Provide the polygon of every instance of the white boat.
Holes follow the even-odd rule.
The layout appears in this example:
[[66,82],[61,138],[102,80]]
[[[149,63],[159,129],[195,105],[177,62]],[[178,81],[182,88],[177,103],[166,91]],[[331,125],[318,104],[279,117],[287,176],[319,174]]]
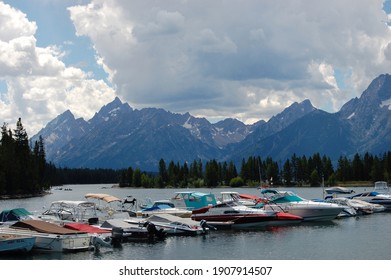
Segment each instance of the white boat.
[[102,229],[106,229],[111,230],[111,239],[114,244],[126,242],[151,242],[157,240],[163,239],[165,237],[165,233],[163,230],[157,229],[153,223],[148,222],[138,225],[133,224],[129,223],[124,220],[120,219],[108,219],[99,227]]
[[381,193],[387,194],[389,193],[389,189],[388,185],[386,181],[376,181],[374,184],[374,191]]
[[169,214],[174,216],[183,217],[190,217],[192,212],[191,211],[186,209],[187,208],[179,208],[175,207],[174,208],[172,204],[158,203],[156,205],[155,203],[152,207],[141,209],[143,210],[137,211],[135,212],[135,216],[138,217],[147,217],[158,214]]
[[129,223],[140,226],[145,224],[146,222],[150,222],[154,224],[158,229],[162,229],[168,235],[188,235],[192,236],[206,234],[209,230],[208,225],[204,223],[197,222],[189,218],[184,218],[176,216],[169,214],[156,214],[149,217],[141,219],[137,218],[130,219],[124,220]]
[[268,201],[265,205],[265,207],[270,207],[272,208],[277,207],[282,209],[282,211],[295,215],[303,217],[304,221],[329,221],[335,219],[343,211],[344,207],[334,203],[316,202],[311,200],[305,199],[290,191],[279,191],[272,189],[261,189],[261,197]]
[[198,209],[207,206],[216,205],[217,201],[214,194],[210,193],[204,193],[196,191],[180,191],[175,193],[175,194],[170,200],[175,206],[177,208],[190,210]]
[[86,201],[61,200],[52,202],[49,208],[37,217],[40,219],[61,224],[68,222],[78,222],[92,224],[98,224],[99,220],[97,212],[96,204],[94,202]]
[[25,253],[31,251],[35,243],[35,237],[30,237],[22,236],[14,234],[10,234],[0,233],[0,254],[11,253],[20,253],[18,252]]
[[354,190],[338,186],[334,186],[335,187],[326,188],[325,191],[327,194],[349,194],[354,193]]
[[386,208],[386,210],[391,210],[391,195],[387,194],[380,193],[376,191],[366,191],[368,192],[363,192],[350,197],[352,199],[362,200],[363,201],[376,204],[380,204]]
[[[354,215],[367,215],[372,214],[374,213],[372,205],[369,203],[364,202],[359,200],[350,199],[346,197],[329,197],[331,198],[326,198],[326,201],[340,205],[346,207],[348,207],[353,208],[356,214]],[[345,212],[346,208],[345,208],[343,212]]]
[[36,250],[52,252],[63,252],[86,251],[92,249],[91,241],[91,237],[89,234],[73,230],[67,229],[53,223],[39,220],[22,220],[24,221],[19,221],[8,227],[0,227],[0,234],[12,234],[27,237],[34,237],[35,241],[33,249]]
[[200,221],[204,220],[210,225],[218,227],[220,223],[230,223],[232,228],[240,228],[244,229],[259,228],[270,226],[278,226],[302,223],[303,218],[299,216],[277,211],[268,210],[248,207],[244,205],[241,205],[234,201],[219,203],[215,205],[197,209],[192,211],[193,213],[191,217],[193,220]]

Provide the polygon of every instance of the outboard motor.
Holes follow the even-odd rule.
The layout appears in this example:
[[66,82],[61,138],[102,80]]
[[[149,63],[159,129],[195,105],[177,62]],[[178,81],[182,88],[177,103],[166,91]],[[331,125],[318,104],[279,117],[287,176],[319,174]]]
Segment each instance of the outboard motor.
[[112,229],[112,233],[111,238],[112,236],[112,242],[115,243],[121,243],[123,238],[124,233],[124,229],[122,228],[117,227],[113,227]]
[[152,223],[147,221],[148,222],[145,222],[143,226],[146,227],[147,230],[151,239],[157,238],[158,239],[163,239],[165,236],[164,230],[163,229],[157,230],[156,226]]
[[205,232],[209,229],[217,230],[217,228],[208,224],[206,220],[201,220],[200,222],[200,226],[201,226],[204,232]]

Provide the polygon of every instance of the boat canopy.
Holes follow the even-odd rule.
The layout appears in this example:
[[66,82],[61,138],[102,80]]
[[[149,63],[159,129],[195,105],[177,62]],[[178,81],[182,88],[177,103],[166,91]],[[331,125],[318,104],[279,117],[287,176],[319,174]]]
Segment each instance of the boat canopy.
[[28,218],[32,216],[32,215],[30,212],[23,208],[13,208],[15,209],[10,209],[2,211],[0,214],[0,222],[17,221],[19,220]]
[[115,202],[115,201],[119,202],[123,201],[121,199],[112,195],[100,193],[87,193],[85,196],[85,198],[92,198],[104,201],[108,203]]
[[112,232],[110,230],[102,229],[97,227],[82,223],[67,223],[69,224],[65,224],[64,227],[70,229],[84,232],[93,233],[108,233]]
[[174,193],[176,194],[172,199],[172,201],[179,200],[183,200],[185,204],[188,209],[195,209],[210,205],[216,205],[217,203],[216,199],[214,194],[210,193],[195,192],[189,191],[184,191],[182,192],[178,192]]
[[9,227],[13,228],[20,229],[20,228],[32,230],[40,233],[59,234],[64,235],[68,234],[72,234],[83,233],[80,231],[65,228],[56,224],[40,220],[22,220],[24,221],[19,221]]

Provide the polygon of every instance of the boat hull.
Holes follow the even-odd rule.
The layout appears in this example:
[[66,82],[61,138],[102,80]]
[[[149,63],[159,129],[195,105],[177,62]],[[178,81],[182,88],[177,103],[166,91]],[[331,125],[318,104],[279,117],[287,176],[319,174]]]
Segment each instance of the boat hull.
[[21,252],[23,253],[31,251],[35,243],[35,238],[33,237],[13,236],[9,235],[5,236],[0,234],[0,254],[7,253],[14,253]]
[[303,217],[303,221],[330,221],[334,219],[343,211],[343,207],[326,207],[329,205],[321,205],[317,206],[303,205],[293,203],[286,205],[280,205],[284,212]]
[[32,249],[35,250],[53,252],[68,252],[83,251],[87,251],[92,249],[91,240],[91,236],[87,234],[76,234],[64,235],[56,234],[40,233],[35,231],[23,229],[1,228],[0,233],[13,234],[29,238],[36,238]]

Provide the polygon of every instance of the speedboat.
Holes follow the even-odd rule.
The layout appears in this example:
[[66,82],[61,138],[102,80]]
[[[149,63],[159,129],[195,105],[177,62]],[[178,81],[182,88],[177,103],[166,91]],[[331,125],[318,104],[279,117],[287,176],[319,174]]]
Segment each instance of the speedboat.
[[91,236],[85,232],[81,232],[65,228],[56,224],[39,220],[21,220],[8,227],[0,227],[0,234],[12,234],[27,237],[34,237],[35,241],[33,249],[36,250],[51,252],[65,252],[86,251],[92,249],[91,240]]
[[271,189],[261,189],[261,197],[267,200],[265,207],[269,207],[273,209],[277,207],[281,208],[284,212],[303,217],[304,221],[329,221],[335,219],[343,211],[344,207],[334,203],[318,202],[302,198],[298,195],[290,191],[279,191]]
[[354,193],[354,190],[338,186],[334,186],[335,187],[326,188],[325,191],[327,194],[349,194]]
[[154,224],[158,230],[162,229],[168,235],[194,236],[208,233],[209,229],[207,224],[195,221],[190,218],[185,218],[168,214],[156,214],[149,217],[144,218],[140,219],[141,218],[126,219],[125,222],[139,226],[143,225],[147,222],[150,222]]
[[111,239],[112,243],[116,244],[126,242],[150,242],[164,238],[166,234],[163,230],[158,230],[154,224],[150,222],[146,222],[141,225],[137,225],[131,224],[121,219],[108,219],[99,227],[102,229],[106,229],[111,231]]
[[214,205],[218,204],[214,194],[210,193],[205,193],[193,191],[179,191],[181,192],[176,192],[174,196],[169,200],[176,206],[174,207],[190,210],[201,208],[207,206]]
[[38,216],[39,219],[45,220],[56,223],[63,224],[67,222],[78,222],[92,224],[97,224],[99,220],[96,209],[96,203],[89,201],[80,201],[62,200],[57,201],[53,201],[48,209]]
[[219,226],[220,223],[230,223],[232,228],[256,228],[268,226],[277,226],[293,224],[298,224],[304,219],[299,216],[287,213],[276,211],[272,211],[248,207],[244,205],[241,205],[234,201],[230,201],[228,202],[224,202],[194,210],[191,217],[193,220],[200,221],[204,220],[209,224],[213,226]]
[[376,204],[379,204],[385,207],[387,211],[391,210],[391,195],[387,194],[380,193],[376,191],[370,191],[361,193],[350,197],[352,199],[362,200],[363,201]]
[[[327,198],[326,196],[326,201],[331,203],[335,203],[337,204],[345,207],[343,211],[341,212],[339,216],[347,216],[364,215],[368,215],[374,213],[372,205],[370,203],[366,203],[362,201],[350,199],[346,197],[331,197]],[[355,213],[355,215],[349,215],[349,211],[346,209],[352,209]]]
[[146,217],[158,214],[168,214],[181,217],[190,217],[192,212],[191,211],[186,209],[187,208],[179,208],[175,207],[174,208],[172,204],[156,204],[149,208],[146,208],[139,211],[136,211],[135,214],[138,217]]

